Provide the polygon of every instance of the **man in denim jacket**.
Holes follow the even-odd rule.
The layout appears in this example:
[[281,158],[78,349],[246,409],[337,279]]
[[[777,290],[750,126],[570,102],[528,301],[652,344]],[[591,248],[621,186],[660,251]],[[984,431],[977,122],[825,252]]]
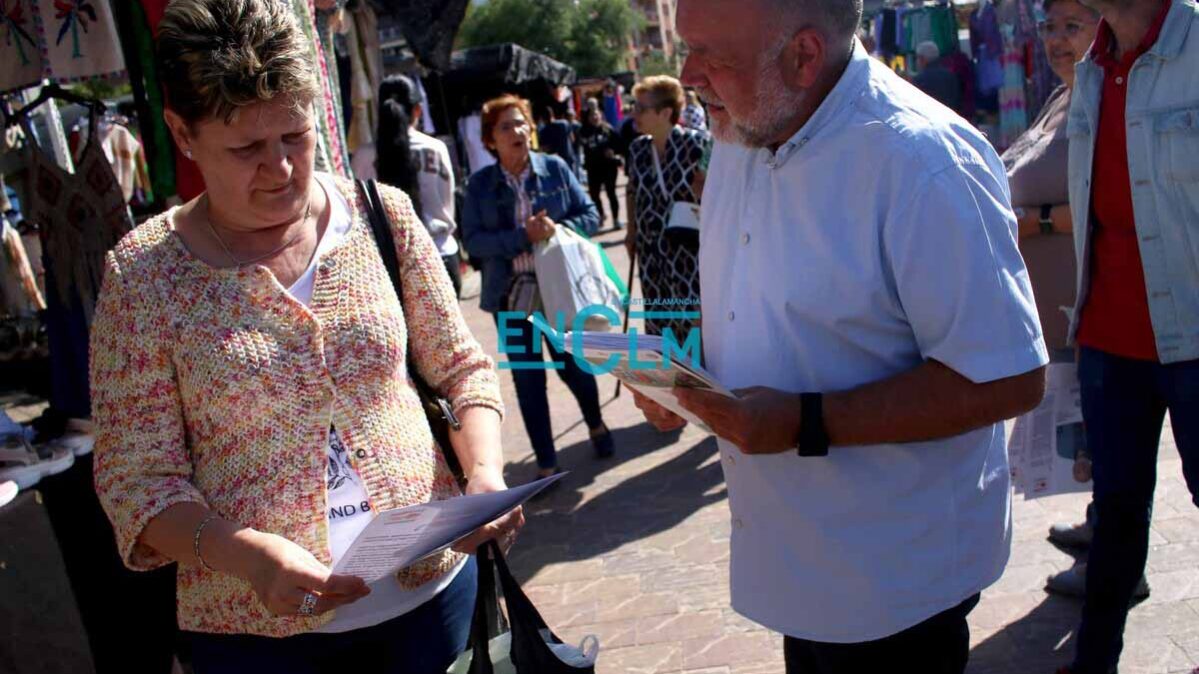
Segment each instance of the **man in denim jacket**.
[[1079,375],[1088,446],[1093,456],[1094,500],[1097,518],[1086,578],[1086,599],[1072,674],[1114,673],[1119,658],[1129,603],[1145,567],[1158,445],[1165,412],[1169,410],[1187,484],[1193,496],[1199,492],[1199,13],[1194,0],[1081,0],[1104,15],[1094,45],[1078,66],[1069,122],[1070,148],[1069,182],[1080,277],[1070,334],[1079,347]]

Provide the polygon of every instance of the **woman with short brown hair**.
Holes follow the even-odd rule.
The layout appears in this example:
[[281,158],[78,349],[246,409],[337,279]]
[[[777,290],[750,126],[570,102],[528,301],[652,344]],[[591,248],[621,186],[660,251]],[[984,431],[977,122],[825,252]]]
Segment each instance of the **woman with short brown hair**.
[[286,4],[270,0],[173,0],[159,27],[158,50],[168,106],[165,116],[176,143],[204,176],[205,194],[154,218],[127,235],[110,254],[92,332],[91,373],[96,440],[95,483],[127,565],[142,570],[177,561],[178,620],[190,636],[196,674],[273,671],[312,673],[342,671],[442,674],[467,641],[475,592],[475,565],[466,553],[488,538],[511,539],[523,521],[519,511],[482,529],[451,551],[440,552],[374,584],[330,571],[377,511],[455,497],[461,493],[433,437],[407,368],[408,357],[426,381],[451,402],[463,425],[451,447],[466,470],[468,494],[504,490],[499,428],[502,403],[493,364],[467,329],[438,253],[403,192],[381,186],[382,206],[392,224],[404,293],[397,297],[369,227],[363,199],[349,181],[314,172],[316,75],[303,34]]

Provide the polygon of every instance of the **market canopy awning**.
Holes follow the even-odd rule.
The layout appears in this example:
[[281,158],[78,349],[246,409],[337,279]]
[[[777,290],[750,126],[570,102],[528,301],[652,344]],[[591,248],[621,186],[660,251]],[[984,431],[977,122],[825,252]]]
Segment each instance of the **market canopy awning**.
[[372,0],[378,9],[398,19],[401,30],[410,48],[422,65],[432,70],[443,71],[449,69],[454,39],[463,20],[470,0]]
[[447,82],[467,81],[511,85],[521,85],[527,82],[542,80],[551,86],[569,85],[575,82],[576,74],[573,68],[545,55],[511,43],[460,50],[453,53],[449,71],[445,73]]
[[485,101],[504,93],[513,93],[529,99],[537,111],[558,101],[555,94],[558,87],[572,85],[577,79],[573,68],[545,55],[511,43],[454,51],[448,70],[430,73],[426,83],[430,95],[436,122],[446,132],[453,128],[452,121],[479,109]]

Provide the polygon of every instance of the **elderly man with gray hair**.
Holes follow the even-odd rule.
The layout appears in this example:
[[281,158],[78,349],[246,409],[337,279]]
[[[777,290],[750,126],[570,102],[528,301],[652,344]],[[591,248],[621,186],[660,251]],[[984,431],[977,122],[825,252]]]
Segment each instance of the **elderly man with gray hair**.
[[[970,650],[967,617],[984,589],[1001,576],[1011,549],[1010,483],[1003,420],[1033,408],[1042,398],[1047,355],[1026,270],[1019,254],[1003,163],[981,134],[868,55],[854,36],[862,13],[861,0],[679,0],[678,31],[690,48],[681,79],[706,101],[716,142],[701,214],[700,273],[704,353],[708,368],[735,396],[676,388],[677,399],[715,431],[727,484],[732,522],[730,571],[733,609],[782,634],[788,673],[835,674],[893,671],[962,674]],[[682,420],[640,396],[636,401],[654,425],[665,431]]]
[[916,46],[917,65],[917,74],[913,80],[913,84],[930,96],[955,112],[961,113],[963,93],[961,80],[945,64],[939,47],[933,41],[924,41]]

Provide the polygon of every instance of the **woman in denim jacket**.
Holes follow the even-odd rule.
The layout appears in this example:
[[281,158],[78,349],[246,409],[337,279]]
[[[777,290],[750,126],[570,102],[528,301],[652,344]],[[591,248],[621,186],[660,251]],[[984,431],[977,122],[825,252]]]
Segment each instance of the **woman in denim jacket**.
[[[482,139],[499,161],[470,176],[460,225],[468,255],[482,261],[481,309],[494,314],[500,338],[500,350],[512,364],[542,361],[542,353],[529,322],[512,316],[512,312],[530,310],[529,306],[514,306],[518,283],[532,282],[534,244],[551,238],[557,226],[566,226],[587,237],[599,228],[598,212],[567,164],[557,157],[531,151],[532,127],[528,101],[509,95],[488,101],[482,112]],[[545,368],[511,366],[522,416],[536,455],[541,477],[558,473],[546,388]],[[556,369],[578,402],[588,426],[596,455],[602,458],[614,454],[613,438],[603,421],[595,379],[547,342]]]

